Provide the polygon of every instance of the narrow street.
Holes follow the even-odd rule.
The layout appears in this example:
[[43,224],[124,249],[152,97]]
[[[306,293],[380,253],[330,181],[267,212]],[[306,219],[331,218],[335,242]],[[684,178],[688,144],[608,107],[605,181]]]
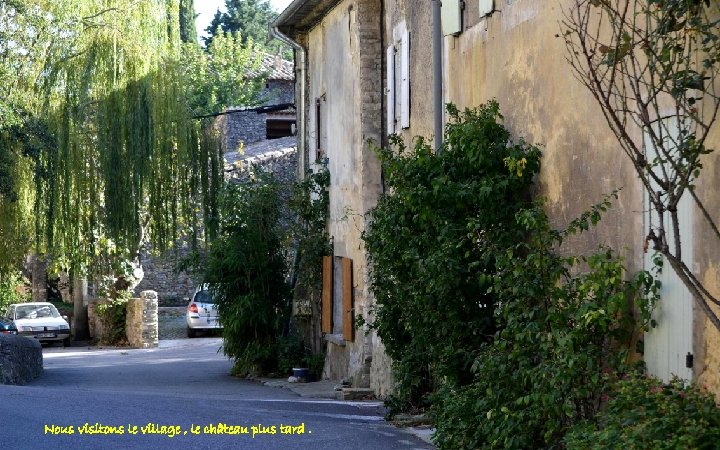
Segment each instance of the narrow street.
[[45,374],[27,386],[0,386],[3,410],[14,412],[3,417],[3,439],[19,449],[107,449],[114,448],[192,449],[243,448],[264,449],[429,449],[433,447],[414,436],[385,422],[381,402],[348,402],[303,398],[286,389],[267,387],[253,381],[235,378],[229,375],[231,364],[219,351],[220,338],[201,338],[192,340],[163,340],[160,348],[146,350],[49,347],[44,349]]

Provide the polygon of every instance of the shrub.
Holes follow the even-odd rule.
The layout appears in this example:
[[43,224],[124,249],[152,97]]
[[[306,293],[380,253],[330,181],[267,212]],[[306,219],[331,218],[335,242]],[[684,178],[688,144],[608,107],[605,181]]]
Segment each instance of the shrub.
[[676,379],[665,385],[660,380],[636,375],[618,382],[610,396],[608,403],[595,418],[574,426],[566,436],[564,442],[568,450],[583,449],[716,449],[720,443],[720,410],[711,396],[701,392],[696,386],[686,386],[683,380]]
[[306,354],[306,350],[301,339],[297,336],[292,334],[279,339],[278,350],[278,370],[280,375],[285,376],[292,375],[292,368],[304,367],[304,359]]
[[210,283],[223,327],[223,352],[235,360],[234,373],[238,375],[254,374],[271,372],[277,369],[278,338],[284,329],[290,313],[290,289],[286,278],[287,270],[285,248],[285,238],[282,228],[280,185],[271,174],[259,173],[257,177],[240,185],[229,184],[222,198],[222,216],[219,236],[210,245],[204,282]]
[[389,405],[401,408],[424,406],[438,379],[462,385],[472,380],[471,366],[482,344],[490,340],[495,330],[494,311],[498,296],[489,290],[494,272],[494,255],[479,248],[469,234],[470,228],[479,233],[493,231],[497,246],[510,245],[524,236],[513,218],[520,209],[529,205],[529,189],[539,168],[540,150],[523,142],[513,143],[507,130],[502,126],[498,103],[492,101],[482,107],[461,112],[449,104],[448,111],[450,120],[445,129],[445,142],[437,154],[424,139],[418,137],[413,148],[409,150],[398,136],[391,138],[391,148],[377,150],[383,169],[389,193],[381,197],[370,215],[371,221],[363,236],[368,253],[371,285],[377,302],[371,327],[377,331],[394,363],[393,369],[397,383],[395,398]]
[[325,353],[317,353],[313,354],[312,350],[304,344],[302,338],[292,333],[287,336],[280,338],[278,348],[278,370],[280,375],[284,376],[291,375],[293,368],[308,368],[311,378],[315,380],[321,379],[325,356]]
[[128,299],[122,297],[111,299],[104,303],[98,303],[96,311],[98,315],[104,326],[104,333],[99,342],[102,345],[123,345],[127,344],[126,326],[127,306]]
[[564,231],[552,230],[541,204],[517,213],[517,223],[526,229],[528,237],[509,248],[497,248],[492,234],[483,236],[475,232],[477,245],[494,255],[496,268],[490,289],[499,296],[495,316],[498,330],[492,341],[484,345],[473,365],[474,379],[469,386],[446,383],[436,397],[437,401],[433,408],[437,421],[436,443],[443,449],[488,448],[557,448],[568,428],[595,415],[611,386],[608,375],[629,371],[626,350],[638,328],[633,318],[633,304],[639,307],[642,324],[648,323],[650,307],[657,294],[657,286],[645,271],[628,280],[621,260],[605,247],[591,257],[563,256],[557,251],[564,238],[597,222],[609,203],[607,199],[576,220]]
[[0,275],[0,313],[4,312],[5,308],[11,304],[25,302],[31,300],[31,295],[28,289],[25,287],[29,282],[18,272],[11,271],[4,274]]

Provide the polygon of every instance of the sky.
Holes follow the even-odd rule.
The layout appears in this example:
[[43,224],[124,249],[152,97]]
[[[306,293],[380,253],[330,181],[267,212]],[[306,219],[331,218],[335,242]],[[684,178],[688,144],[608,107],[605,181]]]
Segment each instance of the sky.
[[[194,0],[194,7],[197,15],[196,26],[198,33],[202,36],[207,35],[204,31],[209,25],[212,20],[217,9],[224,10],[225,0]],[[276,11],[281,12],[293,1],[291,0],[270,0],[270,3]]]

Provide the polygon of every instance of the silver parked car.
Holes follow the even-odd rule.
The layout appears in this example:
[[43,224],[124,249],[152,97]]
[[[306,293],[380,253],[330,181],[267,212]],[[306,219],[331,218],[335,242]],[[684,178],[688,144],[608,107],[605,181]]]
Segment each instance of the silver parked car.
[[187,337],[194,338],[198,330],[209,330],[222,328],[217,311],[217,307],[214,303],[210,291],[204,288],[196,291],[187,308],[186,316],[187,328]]
[[45,302],[33,302],[31,303],[13,304],[9,306],[4,317],[8,320],[12,321],[16,327],[19,335],[21,335],[39,340],[41,342],[61,342],[66,346],[70,345],[70,328],[68,323],[60,314],[53,304]]

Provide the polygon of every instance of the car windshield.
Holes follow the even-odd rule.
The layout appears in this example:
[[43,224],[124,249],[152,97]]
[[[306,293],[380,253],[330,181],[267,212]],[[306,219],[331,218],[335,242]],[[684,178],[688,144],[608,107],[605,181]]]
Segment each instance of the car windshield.
[[205,290],[204,290],[197,292],[194,299],[195,302],[206,303],[213,303],[213,301],[209,291]]
[[16,305],[15,319],[26,319],[47,318],[54,317],[52,318],[61,317],[55,306],[51,305]]

